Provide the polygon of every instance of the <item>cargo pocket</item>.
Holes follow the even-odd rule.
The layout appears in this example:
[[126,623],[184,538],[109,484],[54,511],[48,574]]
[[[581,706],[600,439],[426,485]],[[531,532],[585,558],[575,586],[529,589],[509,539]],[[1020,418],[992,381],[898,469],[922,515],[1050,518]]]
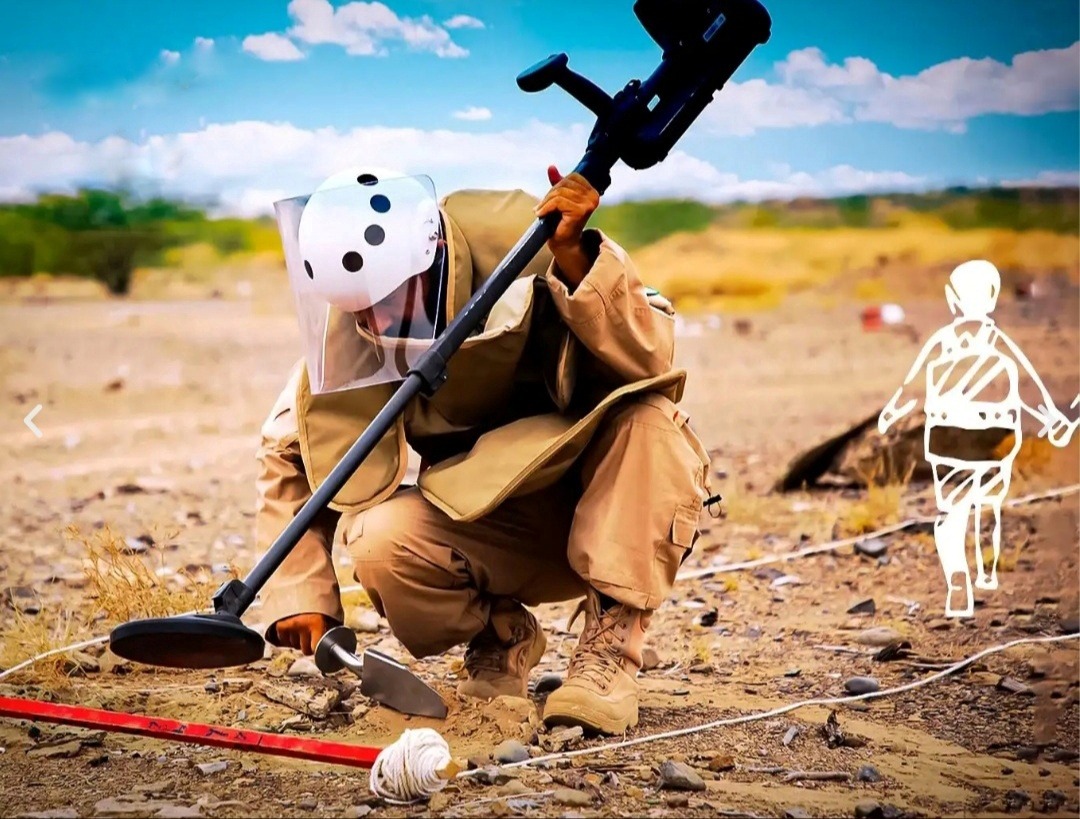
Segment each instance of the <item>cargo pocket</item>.
[[657,608],[670,593],[680,567],[690,553],[698,537],[698,522],[701,510],[700,500],[693,503],[678,505],[675,510],[670,527],[665,537],[658,542],[656,558],[653,564],[653,575],[647,608]]

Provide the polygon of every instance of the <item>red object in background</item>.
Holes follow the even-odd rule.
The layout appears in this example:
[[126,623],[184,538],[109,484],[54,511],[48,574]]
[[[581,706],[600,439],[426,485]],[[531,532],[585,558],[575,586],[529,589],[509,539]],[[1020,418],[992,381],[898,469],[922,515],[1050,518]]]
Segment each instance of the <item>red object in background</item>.
[[881,329],[883,325],[880,306],[874,305],[863,309],[861,315],[862,329],[865,331],[873,331]]
[[212,725],[183,722],[174,720],[16,698],[0,697],[0,716],[61,724],[108,731],[140,735],[169,740],[370,769],[381,749],[371,747]]
[[906,318],[905,312],[901,306],[893,303],[888,303],[881,305],[874,305],[864,308],[861,314],[862,327],[864,331],[874,331],[882,329],[885,325],[899,325],[904,323]]

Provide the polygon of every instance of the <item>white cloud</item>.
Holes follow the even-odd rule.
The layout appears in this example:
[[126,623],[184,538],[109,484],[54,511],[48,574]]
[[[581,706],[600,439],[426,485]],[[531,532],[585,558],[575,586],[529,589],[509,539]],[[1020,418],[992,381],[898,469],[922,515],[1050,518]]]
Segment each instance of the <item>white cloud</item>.
[[850,57],[832,64],[819,48],[795,50],[775,66],[778,83],[759,79],[729,83],[706,112],[705,119],[716,133],[749,135],[762,128],[787,128],[862,121],[888,123],[900,128],[964,132],[970,119],[989,114],[1032,116],[1051,112],[1076,110],[1080,105],[1080,41],[1067,48],[1025,52],[1015,55],[1009,64],[991,59],[960,58],[938,63],[914,75],[894,76],[880,70],[872,61],[862,57]]
[[453,113],[454,118],[465,121],[484,121],[492,119],[492,112],[486,107],[471,106]]
[[470,53],[453,41],[448,29],[438,24],[428,15],[417,17],[401,17],[382,2],[350,2],[335,8],[328,0],[291,0],[287,11],[294,24],[284,33],[274,32],[244,39],[244,49],[264,59],[302,59],[302,54],[296,44],[319,45],[338,45],[352,56],[385,56],[388,52],[388,44],[401,43],[411,50],[428,52],[444,58],[462,58]]
[[[564,173],[574,165],[589,134],[585,126],[557,127],[535,121],[520,128],[491,133],[405,128],[367,127],[341,131],[332,128],[304,129],[285,123],[246,121],[211,125],[196,131],[169,135],[153,135],[134,141],[113,137],[95,142],[82,142],[60,132],[0,138],[0,195],[25,198],[35,191],[70,191],[82,185],[125,185],[144,192],[201,201],[216,200],[220,211],[251,215],[271,212],[273,200],[310,192],[327,176],[361,161],[431,176],[441,193],[467,187],[524,189],[538,195],[547,189],[545,168],[554,162]],[[931,188],[935,180],[890,170],[864,170],[842,164],[813,174],[779,165],[760,178],[745,178],[678,149],[662,164],[640,173],[618,165],[608,201],[662,196],[691,197],[713,202]]]
[[443,25],[448,29],[459,29],[463,28],[476,29],[483,29],[487,26],[482,21],[475,17],[463,14],[458,14],[444,21]]
[[181,56],[179,52],[165,49],[160,52],[160,60],[167,65],[174,65],[180,61]]
[[1048,170],[1037,173],[1034,177],[1006,180],[1002,184],[1007,187],[1080,187],[1080,171],[1071,171]]
[[265,61],[293,61],[305,59],[305,55],[292,41],[281,35],[272,32],[260,35],[248,35],[242,42],[242,49]]
[[209,38],[197,36],[194,41],[195,47],[204,51],[208,51],[214,49],[215,42],[213,38]]
[[740,83],[730,83],[716,96],[703,115],[703,121],[714,133],[745,136],[764,128],[781,128],[806,127],[851,121],[839,101],[816,89],[808,89],[770,84],[759,78]]

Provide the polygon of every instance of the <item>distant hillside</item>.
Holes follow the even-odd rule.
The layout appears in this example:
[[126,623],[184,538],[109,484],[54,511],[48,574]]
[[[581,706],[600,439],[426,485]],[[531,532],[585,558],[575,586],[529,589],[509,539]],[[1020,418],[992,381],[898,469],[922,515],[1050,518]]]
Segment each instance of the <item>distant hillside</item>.
[[[684,249],[687,254],[710,247],[717,234],[728,234],[720,246],[729,247],[731,234],[742,234],[744,244],[774,243],[786,248],[772,268],[791,270],[790,242],[801,242],[800,234],[809,228],[822,233],[825,246],[838,243],[842,229],[857,234],[849,240],[857,244],[869,241],[873,233],[901,227],[911,235],[952,231],[969,244],[974,232],[992,230],[1026,235],[1028,248],[1039,235],[1057,240],[1080,234],[1080,192],[1076,189],[957,189],[921,194],[896,194],[717,205],[681,200],[659,200],[603,205],[592,221],[627,248],[665,247],[664,239],[697,246]],[[206,248],[196,267],[206,268],[237,254],[264,253],[280,254],[280,242],[273,220],[213,219],[191,205],[158,199],[143,201],[122,193],[86,189],[75,195],[45,195],[33,203],[0,205],[0,276],[23,277],[39,273],[70,275],[102,281],[112,293],[126,293],[137,266],[174,270],[188,248]],[[760,277],[754,264],[739,276],[755,280]],[[1061,258],[1061,250],[1056,245],[1053,252],[1038,258]],[[880,245],[883,238],[874,236],[873,245]]]
[[982,189],[956,188],[932,193],[863,195],[826,199],[803,198],[788,201],[742,202],[712,206],[685,200],[657,200],[602,206],[592,222],[629,249],[645,246],[677,232],[699,232],[710,226],[742,229],[765,228],[888,228],[905,224],[913,215],[923,222],[937,220],[944,227],[959,230],[998,228],[1017,230],[1044,230],[1061,234],[1080,234],[1080,191],[1076,188],[1004,188]]

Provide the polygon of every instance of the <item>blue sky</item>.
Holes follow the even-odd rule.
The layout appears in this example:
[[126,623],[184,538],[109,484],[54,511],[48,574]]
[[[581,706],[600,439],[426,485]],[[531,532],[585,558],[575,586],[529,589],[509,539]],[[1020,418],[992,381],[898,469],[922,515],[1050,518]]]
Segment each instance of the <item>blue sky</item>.
[[[573,66],[610,91],[654,68],[660,53],[634,18],[631,1],[387,0],[386,4],[319,0],[181,0],[168,4],[120,0],[43,2],[8,4],[0,47],[0,197],[15,198],[87,184],[124,184],[155,192],[219,201],[225,210],[263,212],[274,196],[304,193],[340,166],[369,163],[431,174],[439,188],[514,185],[540,191],[547,161],[570,167],[580,153],[589,121],[577,104],[557,89],[529,96],[515,88],[517,72],[552,52],[567,51]],[[755,51],[665,164],[646,173],[618,175],[613,196],[686,195],[715,200],[968,184],[1076,181],[1080,164],[1080,50],[1078,3],[1056,0],[875,3],[855,0],[769,0],[773,38]]]

